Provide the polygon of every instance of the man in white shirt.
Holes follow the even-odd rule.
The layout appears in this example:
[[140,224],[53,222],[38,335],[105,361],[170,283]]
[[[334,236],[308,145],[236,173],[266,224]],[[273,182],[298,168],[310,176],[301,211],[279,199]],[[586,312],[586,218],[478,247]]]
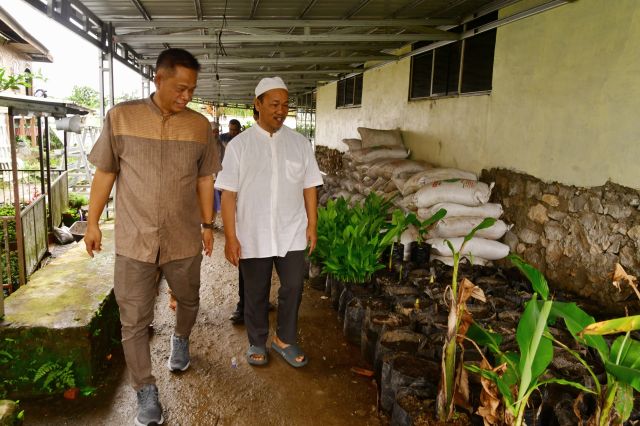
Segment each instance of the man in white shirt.
[[259,113],[258,123],[234,138],[234,143],[228,145],[223,162],[223,169],[217,177],[215,187],[222,190],[222,214],[225,236],[225,257],[239,269],[245,281],[245,306],[244,317],[250,345],[247,355],[248,362],[253,365],[265,365],[268,361],[266,346],[269,329],[268,309],[272,268],[274,264],[280,280],[276,334],[270,346],[295,368],[303,366],[308,362],[303,352],[297,345],[297,325],[298,311],[302,296],[305,248],[312,252],[316,245],[317,203],[316,186],[322,185],[322,179],[310,144],[305,137],[283,125],[288,113],[288,89],[280,77],[263,78],[256,87],[254,104]]

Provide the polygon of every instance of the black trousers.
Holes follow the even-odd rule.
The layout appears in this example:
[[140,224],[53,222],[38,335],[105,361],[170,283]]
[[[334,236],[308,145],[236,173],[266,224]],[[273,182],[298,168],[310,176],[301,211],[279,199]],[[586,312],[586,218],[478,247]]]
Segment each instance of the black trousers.
[[239,279],[238,277],[239,289],[238,293],[239,297],[239,300],[236,307],[236,311],[240,312],[242,314],[244,311],[244,280],[241,271],[239,267]]
[[265,346],[269,332],[269,320],[268,315],[272,270],[274,264],[280,281],[280,287],[278,293],[278,305],[276,333],[279,339],[288,344],[296,344],[298,312],[302,296],[304,273],[304,250],[288,252],[284,257],[252,258],[240,260],[240,272],[244,282],[244,319],[250,344],[261,347]]

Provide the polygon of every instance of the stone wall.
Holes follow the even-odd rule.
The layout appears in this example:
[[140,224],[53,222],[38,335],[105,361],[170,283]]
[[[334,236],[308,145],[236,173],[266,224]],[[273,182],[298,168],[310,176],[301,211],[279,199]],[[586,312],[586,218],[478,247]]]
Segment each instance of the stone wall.
[[555,183],[545,183],[531,176],[503,169],[483,170],[481,180],[496,183],[491,200],[502,204],[504,208],[504,220],[515,225],[503,240],[511,249],[543,272],[553,287],[561,288],[600,303],[609,312],[624,313],[624,307],[638,302],[630,289],[626,288],[619,292],[611,284],[611,276],[615,263],[620,263],[628,273],[637,276],[640,272],[640,191],[625,187],[609,182],[600,187],[583,188]]

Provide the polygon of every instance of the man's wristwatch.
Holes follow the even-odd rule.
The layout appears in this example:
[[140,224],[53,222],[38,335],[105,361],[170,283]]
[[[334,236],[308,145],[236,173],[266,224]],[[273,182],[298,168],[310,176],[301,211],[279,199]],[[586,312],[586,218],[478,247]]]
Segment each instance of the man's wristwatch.
[[213,222],[209,223],[202,223],[201,226],[204,229],[212,229],[213,231],[214,227]]

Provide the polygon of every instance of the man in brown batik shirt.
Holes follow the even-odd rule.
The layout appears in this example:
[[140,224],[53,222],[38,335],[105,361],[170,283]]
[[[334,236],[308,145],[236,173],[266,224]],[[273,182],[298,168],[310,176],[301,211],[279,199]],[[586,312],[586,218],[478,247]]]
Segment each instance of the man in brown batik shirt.
[[138,407],[135,425],[162,424],[163,417],[154,376],[151,371],[151,360],[147,328],[153,319],[157,271],[162,271],[177,302],[175,330],[171,338],[171,354],[167,363],[171,371],[184,371],[190,366],[189,338],[199,307],[200,267],[203,247],[206,255],[211,256],[213,241],[212,223],[213,215],[213,175],[221,169],[216,142],[207,119],[202,115],[187,108],[196,85],[199,62],[188,52],[181,49],[168,49],[161,53],[156,63],[155,92],[149,98],[117,104],[107,115],[102,132],[89,157],[96,169],[91,188],[88,223],[85,239],[86,249],[90,255],[101,249],[101,234],[98,223],[114,183],[116,187],[115,261],[114,290],[119,307],[122,327],[122,342],[133,388],[137,391]]

